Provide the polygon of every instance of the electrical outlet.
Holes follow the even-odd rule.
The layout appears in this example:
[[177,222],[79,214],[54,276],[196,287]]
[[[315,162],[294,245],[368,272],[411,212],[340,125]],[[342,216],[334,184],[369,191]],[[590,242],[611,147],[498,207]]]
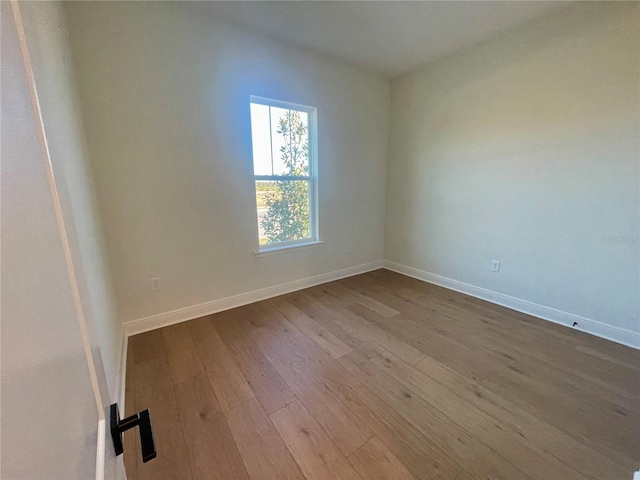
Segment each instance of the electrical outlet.
[[350,243],[347,243],[346,246],[346,252],[349,253],[351,252],[351,247]]
[[160,279],[159,277],[155,277],[150,279],[151,290],[153,291],[160,290],[161,288],[160,283]]
[[500,268],[500,261],[496,260],[492,260],[490,266],[490,270],[494,272],[499,272]]

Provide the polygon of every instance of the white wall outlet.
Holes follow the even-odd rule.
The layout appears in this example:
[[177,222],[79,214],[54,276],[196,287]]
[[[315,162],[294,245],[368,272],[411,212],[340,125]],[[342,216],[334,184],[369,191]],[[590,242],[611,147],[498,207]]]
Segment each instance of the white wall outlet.
[[155,277],[150,279],[151,290],[153,291],[162,289],[161,288],[160,281],[160,278],[159,277]]
[[349,253],[351,252],[351,245],[352,244],[348,243],[346,245],[346,252]]
[[500,261],[496,260],[492,260],[490,266],[490,270],[494,272],[499,272],[500,268]]

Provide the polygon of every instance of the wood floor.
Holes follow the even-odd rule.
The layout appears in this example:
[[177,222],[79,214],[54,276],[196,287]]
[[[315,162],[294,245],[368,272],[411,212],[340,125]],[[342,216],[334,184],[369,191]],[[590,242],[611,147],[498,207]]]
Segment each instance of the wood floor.
[[129,338],[125,413],[150,408],[158,455],[155,460],[142,465],[136,429],[125,435],[125,461],[129,479],[458,479],[630,479],[640,466],[640,352],[635,350],[385,270],[378,270]]

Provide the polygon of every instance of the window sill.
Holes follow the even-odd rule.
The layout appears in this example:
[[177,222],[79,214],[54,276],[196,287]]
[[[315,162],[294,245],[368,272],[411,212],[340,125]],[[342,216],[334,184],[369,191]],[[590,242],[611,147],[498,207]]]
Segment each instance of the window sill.
[[310,241],[308,242],[299,244],[282,246],[276,246],[258,251],[254,252],[255,256],[259,257],[275,255],[311,248],[318,246],[325,243],[322,241]]

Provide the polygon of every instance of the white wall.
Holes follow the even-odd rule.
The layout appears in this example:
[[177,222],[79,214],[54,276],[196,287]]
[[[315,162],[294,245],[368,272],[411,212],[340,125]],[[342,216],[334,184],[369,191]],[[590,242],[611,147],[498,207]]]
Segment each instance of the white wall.
[[103,363],[109,397],[115,403],[117,371],[121,344],[121,327],[117,316],[102,226],[99,215],[92,176],[87,157],[82,121],[79,110],[63,9],[61,2],[23,2],[21,7],[34,70],[39,99],[54,172],[73,255],[73,261],[81,295],[83,309],[90,334],[95,360]]
[[[442,60],[392,82],[392,111],[387,202],[385,259],[639,333],[639,164],[640,159],[639,62],[640,54],[639,3],[582,2]],[[630,244],[606,244],[602,237],[636,237]],[[491,273],[488,266],[493,258],[503,262],[499,273]]]
[[[70,2],[66,6],[89,149],[106,236],[121,320],[127,321],[319,274],[382,260],[389,104],[389,81],[336,62],[217,22],[180,4],[154,2]],[[250,137],[249,97],[254,94],[318,107],[319,163],[319,209],[321,246],[274,256],[256,257],[257,233]],[[160,276],[162,289],[151,292],[149,280]],[[351,242],[352,252],[346,253],[346,244]]]

